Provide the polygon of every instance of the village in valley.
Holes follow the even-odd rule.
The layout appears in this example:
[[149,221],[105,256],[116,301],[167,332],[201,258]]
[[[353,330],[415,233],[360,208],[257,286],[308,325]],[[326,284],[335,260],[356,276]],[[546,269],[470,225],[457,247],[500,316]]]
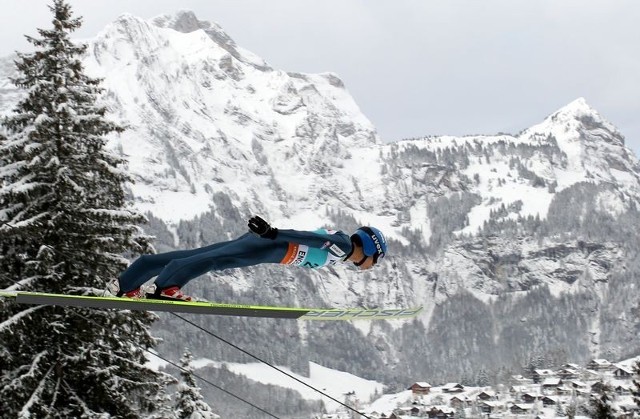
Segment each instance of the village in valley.
[[[635,359],[619,363],[612,363],[604,359],[594,359],[584,366],[573,364],[566,364],[557,370],[541,369],[534,370],[531,379],[520,376],[513,376],[510,383],[489,387],[469,387],[456,382],[439,386],[431,385],[427,382],[413,382],[406,391],[395,394],[384,395],[367,406],[359,406],[357,400],[350,401],[369,418],[382,419],[436,418],[438,419],[479,418],[523,418],[589,417],[589,402],[592,396],[600,398],[606,393],[619,418],[640,418],[640,407],[634,402],[633,393],[636,389],[633,379],[640,380],[634,372]],[[324,415],[325,419],[353,418],[353,413]]]

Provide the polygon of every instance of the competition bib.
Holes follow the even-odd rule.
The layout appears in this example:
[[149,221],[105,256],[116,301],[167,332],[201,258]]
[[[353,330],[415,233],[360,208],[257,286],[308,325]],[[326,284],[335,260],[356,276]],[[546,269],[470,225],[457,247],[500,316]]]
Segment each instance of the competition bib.
[[311,247],[305,245],[293,243],[289,243],[289,247],[287,253],[281,262],[282,264],[293,265],[313,269],[322,267],[328,265],[332,265],[343,258],[334,255],[326,249],[311,248]]

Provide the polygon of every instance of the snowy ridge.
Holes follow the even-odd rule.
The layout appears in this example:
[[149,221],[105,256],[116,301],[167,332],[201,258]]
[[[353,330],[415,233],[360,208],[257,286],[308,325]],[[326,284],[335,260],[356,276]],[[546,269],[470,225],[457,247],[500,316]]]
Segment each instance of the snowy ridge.
[[172,15],[167,14],[158,16],[152,19],[153,25],[164,28],[169,28],[182,33],[188,33],[203,30],[218,46],[223,48],[239,61],[257,68],[265,69],[269,68],[268,64],[261,58],[250,52],[238,46],[233,39],[231,39],[217,23],[213,22],[198,20],[194,14],[188,10],[184,10]]
[[560,171],[556,171],[555,175],[560,187],[579,181],[609,182],[619,184],[630,189],[633,193],[637,193],[638,183],[637,173],[640,166],[636,157],[625,147],[623,135],[609,122],[602,117],[599,113],[589,106],[584,98],[579,98],[550,116],[543,122],[525,131],[521,136],[530,139],[549,137],[555,138],[559,147],[567,157],[567,167]]
[[[460,173],[471,179],[477,179],[467,191],[482,196],[482,202],[469,211],[469,225],[460,230],[461,234],[474,235],[485,221],[489,220],[491,211],[496,210],[502,205],[508,206],[519,201],[521,208],[509,216],[540,216],[543,220],[556,193],[581,182],[612,184],[619,189],[618,195],[603,191],[598,198],[603,210],[617,214],[629,208],[629,201],[624,202],[627,196],[637,203],[640,198],[640,164],[637,158],[624,144],[624,140],[618,130],[587,104],[584,98],[579,98],[551,115],[541,123],[524,131],[517,136],[504,135],[456,137],[446,136],[404,141],[384,147],[386,156],[412,148],[438,153],[449,148],[473,152],[480,147],[487,148],[488,152],[478,153]],[[530,151],[523,162],[527,169],[548,185],[554,185],[553,190],[532,183],[530,179],[524,178],[512,164],[512,160],[517,154],[505,149],[505,145],[514,149],[528,147]],[[427,219],[428,215],[416,205],[412,210],[416,212],[417,218]]]

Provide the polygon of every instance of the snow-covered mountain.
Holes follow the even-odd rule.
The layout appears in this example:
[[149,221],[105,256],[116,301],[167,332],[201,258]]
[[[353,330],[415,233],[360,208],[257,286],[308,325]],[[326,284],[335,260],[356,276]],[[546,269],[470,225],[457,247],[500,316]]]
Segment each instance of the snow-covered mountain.
[[[334,306],[426,306],[423,316],[415,322],[327,325],[211,320],[206,324],[246,331],[255,346],[276,335],[270,355],[274,361],[305,373],[310,361],[392,384],[413,373],[415,379],[473,381],[478,370],[497,376],[506,370],[515,371],[529,362],[583,361],[590,356],[607,355],[610,359],[640,353],[638,289],[638,203],[640,199],[640,164],[616,129],[581,97],[518,135],[416,138],[388,144],[382,142],[337,75],[288,73],[271,67],[261,58],[237,45],[217,24],[199,21],[190,11],[148,20],[124,14],[92,39],[84,62],[89,75],[103,77],[104,99],[114,118],[129,128],[109,144],[127,157],[135,183],[130,186],[132,203],[151,217],[150,231],[158,236],[158,250],[197,246],[231,237],[244,231],[246,217],[257,213],[283,228],[313,229],[325,225],[350,230],[363,223],[380,227],[390,239],[390,255],[375,272],[359,273],[346,266],[315,272],[267,266],[215,275],[189,284],[193,293],[220,300]],[[176,339],[166,332],[166,349],[179,352],[186,343],[203,357],[232,360],[237,357],[202,336]],[[0,113],[8,113],[20,94],[7,80],[12,70],[7,58],[0,62]]]
[[[337,169],[353,158],[350,154],[354,148],[366,148],[379,142],[372,124],[364,117],[338,77],[332,74],[309,75],[288,73],[270,68],[263,60],[240,48],[216,25],[197,21],[191,13],[183,12],[173,17],[160,17],[148,22],[126,14],[104,30],[93,42],[86,63],[91,74],[104,78],[104,85],[121,121],[131,126],[130,130],[115,142],[130,159],[131,170],[137,178],[133,190],[138,205],[171,222],[191,218],[211,209],[211,196],[218,192],[226,193],[237,207],[259,208],[274,220],[289,220],[294,215],[313,222],[319,201],[324,201],[322,188],[341,189],[343,172]],[[304,203],[288,209],[290,202]],[[318,182],[320,174],[327,182]],[[261,191],[258,199],[254,196],[256,191]]]

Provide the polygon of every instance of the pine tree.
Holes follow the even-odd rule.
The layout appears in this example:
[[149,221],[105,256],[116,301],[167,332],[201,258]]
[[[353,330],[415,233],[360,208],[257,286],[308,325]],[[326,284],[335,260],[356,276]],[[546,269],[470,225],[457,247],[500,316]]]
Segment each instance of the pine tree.
[[487,372],[484,368],[481,368],[476,377],[476,381],[477,385],[482,387],[491,385],[491,381]]
[[566,409],[566,415],[569,419],[573,419],[576,417],[577,413],[577,403],[574,397],[571,401],[569,404]]
[[639,409],[640,407],[640,361],[637,361],[634,366],[634,371],[636,376],[633,382],[635,388],[633,391],[633,397],[635,402]]
[[[126,207],[123,183],[129,179],[121,169],[123,159],[105,150],[105,135],[121,131],[120,127],[105,118],[106,109],[98,105],[99,81],[85,75],[80,59],[86,48],[71,41],[69,34],[81,26],[81,19],[72,17],[71,7],[63,0],[52,0],[53,29],[38,29],[40,38],[26,37],[36,47],[33,53],[19,54],[16,63],[19,75],[12,81],[27,94],[16,106],[12,115],[2,122],[7,134],[0,143],[0,289],[90,294],[98,292],[127,265],[124,255],[150,251],[149,241],[137,226],[144,218]],[[47,306],[21,306],[4,299],[0,304],[0,394],[3,417],[102,417],[106,414],[124,418],[134,418],[154,410],[154,398],[166,384],[167,376],[145,367],[145,350],[156,343],[148,331],[154,317],[147,313],[63,308]]]
[[175,409],[177,419],[217,419],[219,416],[213,413],[209,405],[205,402],[195,381],[192,364],[193,358],[192,354],[187,349],[179,362],[182,369],[180,374],[182,379],[178,386],[177,397]]
[[[166,388],[162,388],[159,392],[155,397],[156,403],[155,402],[156,407],[155,411],[151,414],[145,417],[145,419],[176,419],[179,417],[175,411],[170,395],[166,393]],[[177,380],[173,379],[170,384],[176,384]]]
[[466,419],[466,415],[465,408],[463,407],[459,407],[455,409],[454,419]]
[[612,419],[616,417],[616,409],[613,407],[610,395],[611,391],[610,385],[602,384],[600,394],[592,394],[589,401],[589,408],[588,410],[591,418],[596,419]]

